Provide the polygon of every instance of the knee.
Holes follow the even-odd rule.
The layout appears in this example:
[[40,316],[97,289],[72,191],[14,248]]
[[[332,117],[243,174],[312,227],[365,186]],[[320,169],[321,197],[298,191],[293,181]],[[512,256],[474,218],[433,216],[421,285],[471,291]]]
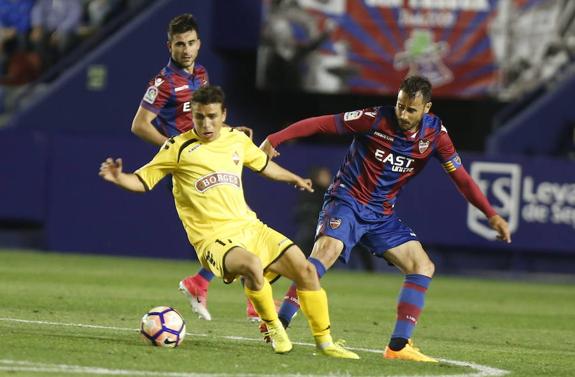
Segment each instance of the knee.
[[433,262],[428,258],[426,262],[424,262],[422,266],[420,268],[421,271],[420,274],[430,277],[433,277],[435,270],[435,266]]
[[244,258],[241,264],[239,274],[246,279],[246,284],[248,288],[257,290],[260,289],[263,284],[263,271],[262,267],[261,262],[255,255],[250,254]]
[[435,270],[435,266],[433,262],[429,259],[430,258],[426,256],[422,258],[415,258],[410,260],[407,264],[404,273],[409,274],[417,274],[424,275],[429,277],[433,277]]
[[338,240],[327,240],[321,239],[316,242],[312,251],[311,257],[318,259],[322,263],[326,269],[329,269],[335,262],[343,249],[343,243]]
[[310,262],[306,260],[306,263],[300,266],[297,270],[297,276],[295,280],[296,286],[300,289],[310,289],[314,290],[319,289],[319,279],[316,270],[315,266]]
[[305,265],[300,269],[300,276],[304,279],[309,281],[310,280],[315,280],[317,277],[317,272],[315,267],[311,262],[307,261],[306,261]]

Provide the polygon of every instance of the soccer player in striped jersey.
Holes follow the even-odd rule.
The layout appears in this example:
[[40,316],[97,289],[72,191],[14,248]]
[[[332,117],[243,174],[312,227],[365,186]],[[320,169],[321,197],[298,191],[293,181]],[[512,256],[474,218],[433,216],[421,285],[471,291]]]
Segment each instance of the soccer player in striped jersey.
[[109,158],[101,164],[99,175],[107,181],[134,192],[147,192],[168,174],[172,175],[174,200],[179,217],[202,265],[226,283],[230,283],[238,277],[244,278],[244,293],[253,304],[263,323],[266,323],[274,352],[287,354],[292,348],[292,344],[277,314],[270,283],[281,275],[295,281],[303,312],[308,320],[318,351],[327,356],[338,358],[359,359],[358,355],[346,349],[332,339],[331,335],[327,296],[321,287],[315,269],[298,246],[280,233],[263,224],[245,202],[241,178],[243,167],[247,167],[273,180],[290,183],[302,190],[313,191],[310,179],[304,179],[276,164],[242,132],[222,126],[226,115],[224,104],[224,94],[219,87],[209,86],[197,90],[192,99],[194,122],[193,129],[168,140],[150,162],[133,173],[122,173],[122,160]]
[[[169,137],[176,136],[193,128],[193,122],[190,101],[194,92],[210,83],[207,70],[196,61],[201,44],[197,22],[192,14],[182,14],[172,19],[169,24],[167,34],[168,38],[167,45],[170,55],[169,62],[150,82],[132,123],[132,132],[142,139],[156,145],[162,146]],[[197,313],[201,319],[211,320],[211,315],[207,308],[207,292],[209,283],[215,276],[207,269],[202,268],[196,275],[187,277],[181,281],[179,286],[180,290],[188,299],[193,311]],[[248,301],[248,317],[258,316]],[[251,137],[252,130],[246,127],[235,127]]]
[[[398,359],[437,362],[411,345],[411,338],[424,304],[425,295],[434,273],[434,266],[415,234],[394,212],[394,205],[403,186],[423,169],[431,157],[437,158],[459,190],[468,201],[483,212],[502,241],[511,242],[508,224],[493,208],[463,166],[460,158],[440,118],[429,113],[431,106],[431,84],[425,77],[411,75],[401,83],[395,107],[381,106],[334,115],[322,116],[301,120],[268,137],[260,147],[272,158],[280,154],[274,149],[286,141],[319,133],[336,134],[352,134],[354,138],[343,163],[326,193],[322,210],[319,215],[315,244],[309,260],[314,264],[320,277],[339,259],[347,263],[353,247],[359,242],[377,256],[385,259],[406,275],[398,300],[396,324],[383,356],[388,359]],[[279,313],[280,319],[286,328],[299,307],[297,295],[292,286],[287,293]]]

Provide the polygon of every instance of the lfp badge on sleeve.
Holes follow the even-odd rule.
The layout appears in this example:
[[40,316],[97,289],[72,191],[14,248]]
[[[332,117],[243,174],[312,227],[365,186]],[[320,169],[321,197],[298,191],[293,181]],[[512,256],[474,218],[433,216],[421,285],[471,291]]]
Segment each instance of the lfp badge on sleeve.
[[[487,197],[499,215],[506,219],[509,224],[511,234],[517,230],[519,223],[521,200],[521,184],[522,170],[520,165],[509,163],[483,162],[472,162],[470,170],[470,174],[477,183],[481,190]],[[474,233],[490,240],[495,240],[497,233],[489,226],[488,222],[483,213],[470,204],[468,204],[467,221],[468,228]]]

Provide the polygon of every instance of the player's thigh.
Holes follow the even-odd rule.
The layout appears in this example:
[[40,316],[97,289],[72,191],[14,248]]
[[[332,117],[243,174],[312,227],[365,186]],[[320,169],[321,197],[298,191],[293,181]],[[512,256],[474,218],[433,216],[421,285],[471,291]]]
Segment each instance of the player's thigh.
[[258,275],[260,276],[264,273],[260,259],[252,253],[241,247],[234,247],[226,253],[223,258],[223,262],[224,280],[228,280],[231,276],[233,278],[238,275],[247,276]]
[[194,245],[199,260],[202,265],[210,270],[216,276],[223,279],[227,283],[233,281],[237,275],[241,275],[245,273],[246,266],[256,263],[254,256],[257,260],[257,256],[251,254],[247,249],[246,238],[244,232],[239,232],[227,234],[214,240],[207,240]]
[[336,199],[331,199],[325,203],[319,216],[315,243],[312,251],[311,256],[320,260],[326,268],[331,267],[339,257],[346,264],[350,257],[351,250],[359,241],[366,230],[359,213],[345,203]]
[[275,271],[275,269],[270,267],[283,258],[284,255],[291,249],[295,247],[302,255],[304,261],[305,261],[305,257],[299,248],[288,238],[282,234],[260,222],[254,229],[255,236],[248,243],[249,250],[259,257],[261,261],[264,270],[265,276],[269,281],[275,281],[280,273]]
[[298,280],[303,272],[313,267],[309,261],[306,258],[302,250],[296,245],[292,245],[277,259],[271,264],[270,264],[266,270],[283,276],[291,280]]
[[341,240],[325,235],[320,235],[315,242],[310,256],[317,259],[321,261],[324,267],[329,268],[336,262],[345,246]]
[[395,266],[405,274],[419,274],[432,277],[434,272],[434,266],[424,249],[419,241],[413,240],[389,249],[384,254],[384,258]]

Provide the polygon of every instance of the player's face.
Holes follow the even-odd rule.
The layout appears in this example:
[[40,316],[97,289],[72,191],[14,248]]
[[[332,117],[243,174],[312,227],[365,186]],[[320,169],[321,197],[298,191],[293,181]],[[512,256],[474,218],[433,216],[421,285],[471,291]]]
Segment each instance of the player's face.
[[181,34],[173,34],[171,39],[168,43],[168,48],[170,52],[172,60],[176,62],[180,67],[186,70],[191,70],[197,57],[199,49],[201,44],[196,31],[189,31]]
[[404,92],[400,89],[397,99],[395,110],[396,115],[400,128],[405,131],[414,131],[418,128],[423,115],[428,112],[431,107],[431,102],[425,103],[422,95],[418,92],[412,99]]
[[222,105],[219,103],[215,103],[204,105],[205,104],[192,103],[192,109],[195,131],[201,141],[207,142],[215,140],[220,136],[220,132],[225,120],[226,114],[225,110],[222,109]]

